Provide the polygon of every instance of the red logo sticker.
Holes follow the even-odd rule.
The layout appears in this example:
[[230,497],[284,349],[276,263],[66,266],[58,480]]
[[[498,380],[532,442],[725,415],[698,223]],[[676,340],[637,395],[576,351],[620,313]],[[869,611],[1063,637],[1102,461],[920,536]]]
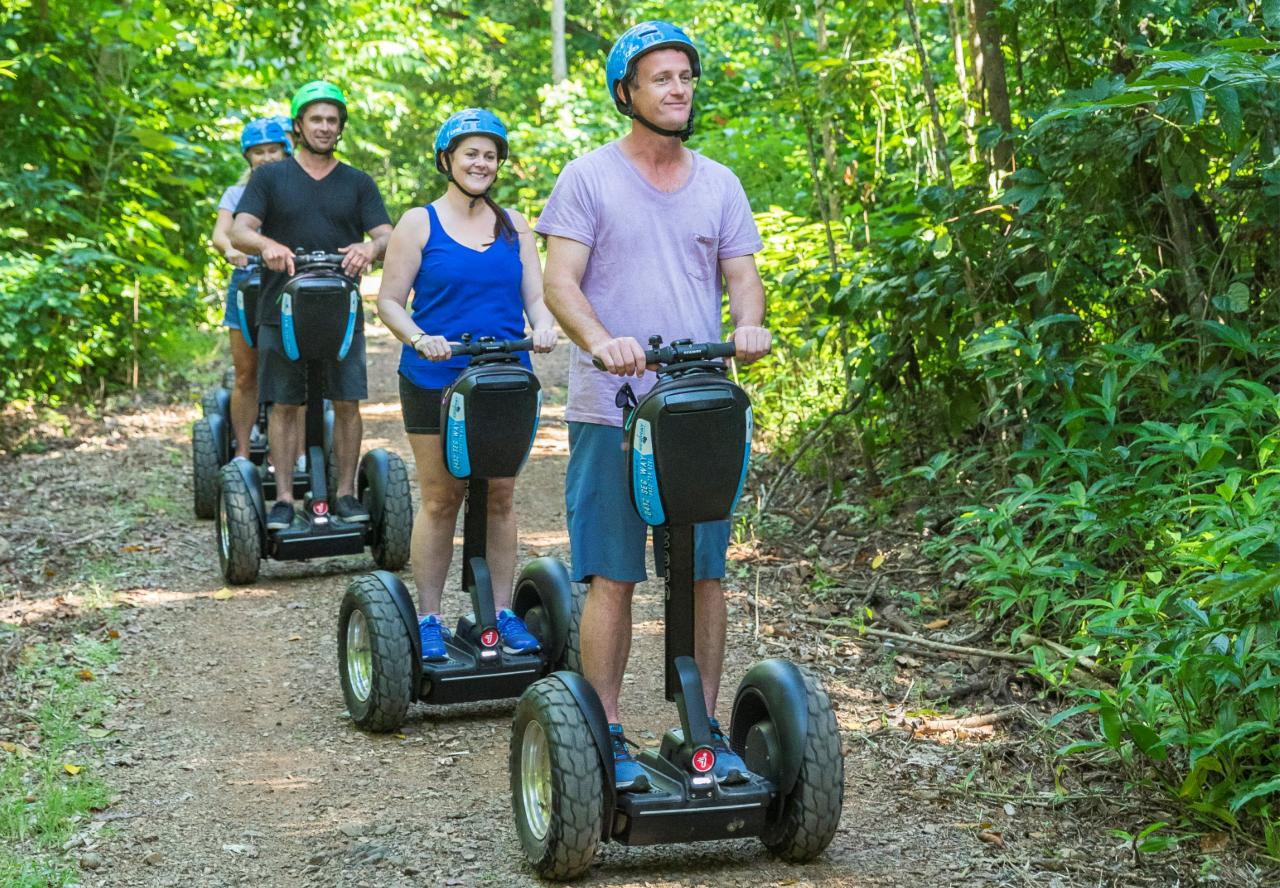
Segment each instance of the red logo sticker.
[[486,647],[492,648],[496,646],[499,640],[499,634],[496,629],[490,628],[483,631],[480,637],[481,643]]
[[328,511],[328,506],[327,501],[320,500],[315,502],[313,505],[313,513],[320,516],[326,515]]
[[692,766],[697,773],[706,773],[714,767],[715,763],[715,754],[713,750],[706,748],[700,748],[694,752],[691,762]]

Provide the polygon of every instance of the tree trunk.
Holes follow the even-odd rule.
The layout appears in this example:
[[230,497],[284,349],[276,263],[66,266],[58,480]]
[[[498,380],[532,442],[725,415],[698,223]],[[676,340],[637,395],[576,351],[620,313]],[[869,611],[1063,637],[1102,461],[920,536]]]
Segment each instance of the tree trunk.
[[920,62],[923,85],[928,103],[934,132],[936,161],[949,188],[954,192],[954,182],[950,167],[945,131],[942,125],[940,112],[936,96],[930,65],[922,43],[919,24],[913,0],[904,0],[904,7],[908,16],[916,49]]
[[[818,87],[820,112],[819,125],[825,168],[825,177],[830,184],[827,191],[828,211],[828,218],[834,220],[842,218],[841,200],[836,188],[837,176],[837,163],[833,122],[827,108],[829,94],[828,73],[824,70],[818,77]],[[815,10],[815,22],[816,46],[819,58],[825,58],[828,47],[825,2],[818,0]]]
[[567,76],[567,69],[565,39],[565,0],[552,0],[551,21],[552,63],[552,83],[557,84],[565,80]]
[[784,21],[782,25],[787,49],[787,56],[808,145],[808,157],[811,177],[820,214],[823,220],[829,259],[833,270],[838,266],[838,255],[833,235],[831,218],[823,180],[817,160],[818,153],[814,137],[813,126],[804,97],[794,53],[794,48],[789,23]]
[[993,153],[994,170],[998,173],[1008,172],[1012,168],[1013,148],[1011,140],[1012,128],[1011,112],[1005,67],[1001,47],[1001,32],[994,14],[996,4],[991,0],[972,0],[975,29],[973,36],[978,50],[975,60],[980,56],[982,63],[982,84],[990,119],[1004,132]]
[[963,32],[960,27],[956,7],[957,0],[946,3],[954,56],[954,66],[963,105],[963,128],[967,149],[969,162],[975,165],[977,161],[976,142],[976,123],[975,104],[971,84],[972,79],[964,46]]

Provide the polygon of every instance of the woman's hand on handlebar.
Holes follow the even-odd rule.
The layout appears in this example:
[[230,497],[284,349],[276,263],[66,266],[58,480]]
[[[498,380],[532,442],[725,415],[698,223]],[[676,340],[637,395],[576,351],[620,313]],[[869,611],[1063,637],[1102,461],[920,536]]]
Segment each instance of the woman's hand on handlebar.
[[338,248],[338,252],[344,255],[342,266],[343,271],[347,276],[355,278],[371,267],[376,259],[376,247],[373,241],[365,241]]
[[452,355],[452,351],[449,341],[443,337],[429,334],[418,339],[414,347],[421,356],[432,361],[441,361],[449,359]]
[[618,376],[643,376],[646,368],[645,351],[633,337],[616,337],[603,342],[592,351],[593,362],[605,371]]
[[295,272],[294,261],[294,253],[287,247],[275,241],[270,241],[267,245],[262,248],[261,255],[263,263],[270,269],[277,272],[283,271],[292,276]]
[[250,256],[234,248],[230,248],[223,254],[227,262],[238,268],[243,268],[248,265]]
[[756,360],[770,352],[772,336],[770,331],[766,327],[745,325],[735,328],[730,337],[736,348],[735,360],[740,363],[746,364]]
[[533,330],[530,337],[534,346],[532,350],[536,353],[547,353],[552,351],[556,346],[558,339],[555,328],[548,328],[540,330]]

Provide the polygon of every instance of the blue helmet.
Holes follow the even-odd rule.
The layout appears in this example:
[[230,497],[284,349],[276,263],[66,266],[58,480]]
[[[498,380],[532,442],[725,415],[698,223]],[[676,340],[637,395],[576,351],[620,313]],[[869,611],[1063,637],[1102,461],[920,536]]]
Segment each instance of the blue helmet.
[[477,135],[487,136],[493,139],[497,145],[499,161],[506,161],[508,154],[507,129],[495,113],[482,108],[469,108],[455,113],[448,118],[437,134],[434,145],[437,171],[449,174],[441,158],[441,153],[451,151],[457,141],[468,136]]
[[276,143],[280,143],[286,155],[291,154],[291,147],[284,128],[273,118],[260,118],[251,121],[243,127],[240,142],[241,151],[244,155],[250,148],[260,145]]
[[613,46],[607,59],[606,80],[609,95],[620,112],[633,117],[629,102],[625,102],[618,97],[616,88],[618,83],[625,81],[633,72],[636,63],[641,56],[659,49],[680,49],[689,57],[694,77],[701,77],[699,54],[692,41],[682,29],[667,22],[655,20],[643,22],[628,29]]

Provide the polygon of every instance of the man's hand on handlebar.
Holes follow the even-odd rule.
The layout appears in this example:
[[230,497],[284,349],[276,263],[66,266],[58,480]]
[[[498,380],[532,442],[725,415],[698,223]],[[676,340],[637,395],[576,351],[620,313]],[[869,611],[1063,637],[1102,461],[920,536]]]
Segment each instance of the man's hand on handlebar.
[[414,347],[419,354],[430,361],[441,361],[449,359],[452,355],[451,343],[441,336],[427,334],[418,339]]
[[593,359],[600,364],[605,371],[618,376],[643,376],[646,366],[644,350],[635,338],[629,337],[618,337],[607,340],[596,347],[592,352]]
[[342,266],[343,271],[347,276],[355,278],[371,267],[376,259],[376,247],[373,241],[365,241],[338,248],[338,252],[344,255]]
[[556,346],[558,340],[556,332],[554,328],[539,330],[532,330],[531,335],[533,346],[532,350],[536,353],[547,353],[552,351]]
[[268,268],[276,272],[285,271],[291,276],[295,273],[294,260],[294,252],[287,247],[271,239],[261,252],[262,261]]
[[736,353],[735,360],[742,364],[750,363],[762,357],[770,352],[772,335],[770,331],[763,326],[738,326],[732,333],[730,338],[736,347]]

